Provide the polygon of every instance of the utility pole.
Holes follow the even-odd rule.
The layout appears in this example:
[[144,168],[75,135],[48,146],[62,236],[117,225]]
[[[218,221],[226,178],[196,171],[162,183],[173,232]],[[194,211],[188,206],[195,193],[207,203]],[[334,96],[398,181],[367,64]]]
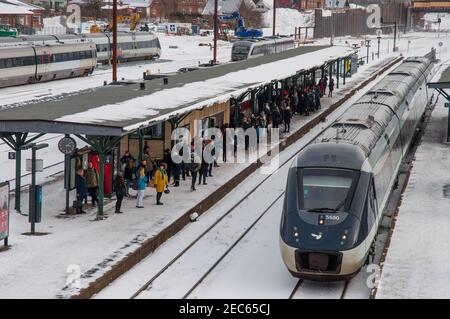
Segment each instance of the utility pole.
[[397,21],[395,21],[394,24],[394,47],[393,52],[396,52],[396,47],[397,31]]
[[218,0],[214,0],[214,20],[213,24],[214,28],[214,32],[213,51],[213,64],[216,64],[217,58],[217,46],[218,28]]
[[276,34],[276,0],[273,0],[273,36],[277,35]]
[[113,26],[112,30],[113,34],[112,53],[112,81],[115,82],[117,81],[117,0],[113,0]]
[[369,62],[369,54],[370,44],[371,40],[367,39],[366,39],[367,55],[367,59],[366,57],[367,63],[368,64]]
[[380,58],[380,44],[381,36],[379,36],[381,35],[377,36],[377,43],[378,45],[377,50],[377,57]]

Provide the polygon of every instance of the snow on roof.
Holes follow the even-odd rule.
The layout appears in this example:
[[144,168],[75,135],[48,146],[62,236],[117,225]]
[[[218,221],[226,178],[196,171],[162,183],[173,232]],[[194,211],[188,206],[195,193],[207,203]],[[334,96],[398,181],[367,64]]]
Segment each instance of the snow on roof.
[[3,2],[0,2],[0,14],[22,15],[24,14],[26,15],[33,14],[33,12],[24,7],[7,3]]
[[46,10],[43,8],[32,4],[21,2],[23,1],[13,0],[1,0],[0,2],[4,2],[15,5],[20,6],[26,9],[31,10]]
[[[256,7],[255,3],[251,0],[219,0],[218,6],[219,10],[219,14],[229,14],[239,10],[239,9],[241,5],[242,1],[245,1],[247,7],[256,9]],[[214,0],[208,0],[203,10],[203,15],[210,15],[214,14]]]
[[[295,27],[301,26],[306,27],[312,27],[314,24],[314,11],[301,12],[295,9],[287,8],[277,8],[276,11],[277,16],[276,23],[276,29],[279,34],[293,34]],[[266,26],[272,27],[273,21],[273,9],[271,9],[264,14],[264,21]]]
[[[273,62],[269,64],[263,64],[223,75],[203,81],[191,82],[179,87],[175,87],[158,91],[147,95],[129,99],[119,103],[103,105],[86,111],[64,116],[55,120],[56,121],[84,124],[99,124],[107,122],[117,122],[142,118],[141,122],[124,127],[124,131],[131,131],[149,123],[149,116],[152,122],[163,121],[180,112],[179,108],[185,105],[189,105],[183,108],[183,112],[200,108],[205,106],[223,102],[246,91],[250,88],[266,84],[276,79],[280,79],[295,75],[296,71],[319,66],[329,60],[352,53],[350,48],[336,46]],[[173,113],[160,111],[174,109]],[[200,101],[190,105],[194,101]]]
[[[112,10],[113,8],[113,6],[111,5],[104,5],[106,6],[102,6],[101,9],[106,10]],[[117,10],[121,10],[129,8],[129,6],[127,5],[118,5],[117,8]]]
[[125,5],[127,5],[132,8],[146,8],[150,6],[153,1],[154,0],[125,0],[121,2]]

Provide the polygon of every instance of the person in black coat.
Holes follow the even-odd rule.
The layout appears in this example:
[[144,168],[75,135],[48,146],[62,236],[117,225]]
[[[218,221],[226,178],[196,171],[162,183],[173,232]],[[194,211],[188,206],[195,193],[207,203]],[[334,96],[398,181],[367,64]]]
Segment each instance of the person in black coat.
[[329,85],[328,84],[329,90],[328,97],[332,97],[332,95],[334,88],[334,79],[332,78],[330,78]]
[[76,211],[77,214],[85,214],[86,212],[82,210],[83,202],[88,199],[87,198],[87,185],[86,180],[84,176],[84,171],[81,167],[77,170],[77,174],[75,179],[76,195],[77,200]]
[[129,163],[130,160],[133,160],[134,163],[135,159],[132,155],[131,155],[129,151],[127,150],[123,156],[122,156],[120,160],[122,165],[122,167],[128,163]]
[[302,89],[301,94],[300,100],[299,102],[299,106],[301,114],[304,115],[306,114],[306,95],[304,91]]
[[169,183],[170,183],[171,177],[173,174],[173,163],[170,149],[166,149],[164,153],[163,162],[166,163],[166,170],[168,178]]
[[320,89],[317,85],[314,90],[315,96],[315,100],[316,110],[321,109],[321,105],[320,98],[321,96]]
[[130,159],[126,165],[124,170],[124,174],[123,176],[125,181],[126,189],[126,194],[125,196],[129,197],[130,195],[129,190],[136,176],[135,175],[136,169],[135,164],[133,159]]
[[289,106],[284,109],[283,113],[285,133],[287,132],[288,134],[290,131],[290,125],[292,116],[292,112]]
[[113,188],[116,195],[116,198],[115,213],[119,214],[124,212],[121,211],[121,207],[124,196],[127,194],[125,182],[123,176],[119,174],[115,179],[114,181]]
[[278,128],[279,125],[281,121],[281,115],[278,107],[276,106],[275,106],[272,112],[273,128]]
[[306,93],[305,96],[304,101],[305,99],[305,108],[304,106],[305,115],[308,116],[310,111],[312,108],[312,102],[310,93]]

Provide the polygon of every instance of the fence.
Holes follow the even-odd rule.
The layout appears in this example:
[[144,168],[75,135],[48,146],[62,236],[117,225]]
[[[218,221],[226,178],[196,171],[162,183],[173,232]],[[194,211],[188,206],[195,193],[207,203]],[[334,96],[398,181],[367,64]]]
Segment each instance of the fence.
[[[367,27],[367,21],[371,13],[369,13],[364,9],[349,9],[332,11],[330,16],[324,16],[322,9],[315,9],[315,27],[314,38],[320,38],[336,36],[358,36],[366,34],[375,34],[376,29]],[[393,27],[386,27],[396,22],[401,30],[407,23],[408,16],[406,6],[403,4],[394,3],[390,4],[380,4],[382,24],[383,33],[393,33]]]
[[37,35],[57,35],[66,34],[67,32],[67,28],[62,26],[56,26],[54,27],[45,27],[41,29],[37,29],[35,30]]

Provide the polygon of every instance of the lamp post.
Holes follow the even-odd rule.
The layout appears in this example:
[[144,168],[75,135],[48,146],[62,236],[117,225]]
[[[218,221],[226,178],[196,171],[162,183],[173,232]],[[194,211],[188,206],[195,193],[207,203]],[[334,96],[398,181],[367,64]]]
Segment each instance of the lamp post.
[[117,0],[113,0],[113,23],[112,30],[113,34],[112,49],[112,81],[115,82],[117,81]]
[[31,148],[32,152],[31,167],[31,175],[30,198],[29,217],[29,221],[31,224],[31,234],[34,235],[35,233],[35,223],[40,222],[41,202],[42,204],[41,198],[38,198],[39,194],[38,195],[38,190],[36,186],[36,156],[37,150],[43,149],[48,147],[49,145],[45,143],[39,144],[34,143],[30,143],[21,147],[22,150],[26,150]]
[[371,47],[370,44],[371,40],[367,39],[364,41],[366,41],[367,53],[367,57],[366,61],[367,59],[367,65],[369,62],[369,48]]
[[273,0],[273,36],[277,35],[276,34],[276,0]]
[[214,19],[213,25],[214,29],[213,51],[213,61],[212,59],[213,64],[215,64],[217,60],[217,46],[218,28],[218,0],[214,0],[214,15],[213,19]]

